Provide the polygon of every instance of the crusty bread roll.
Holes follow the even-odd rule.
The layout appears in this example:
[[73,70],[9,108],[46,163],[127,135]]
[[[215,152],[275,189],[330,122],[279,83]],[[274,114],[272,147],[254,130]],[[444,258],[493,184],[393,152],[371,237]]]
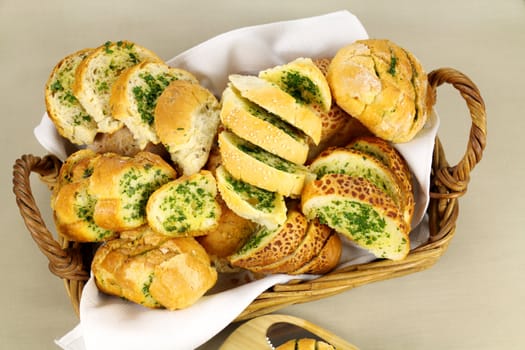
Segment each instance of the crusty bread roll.
[[415,201],[412,183],[412,175],[407,163],[400,153],[395,149],[391,143],[380,138],[372,136],[363,136],[353,139],[347,146],[348,148],[355,149],[367,154],[371,155],[382,162],[393,173],[401,187],[404,205],[404,212],[405,220],[409,225],[412,219],[415,207]]
[[177,175],[175,170],[159,156],[148,152],[139,152],[135,157],[127,157],[115,154],[105,154],[94,164],[89,186],[89,191],[96,199],[94,211],[94,219],[97,225],[110,230],[121,231],[136,228],[146,223],[146,204],[149,197],[154,191],[169,181],[175,179]]
[[240,216],[271,229],[275,229],[286,221],[287,207],[283,196],[276,192],[271,192],[254,186],[233,177],[228,172],[223,166],[219,166],[216,170],[216,177],[218,189],[222,198],[230,209]]
[[229,85],[223,92],[221,101],[222,105],[220,115],[223,125],[237,135],[269,152],[296,164],[304,164],[307,158],[308,152],[308,139],[304,134],[281,119],[239,95],[237,91]]
[[148,143],[158,144],[160,141],[154,127],[154,111],[158,98],[171,81],[176,80],[186,80],[198,84],[198,80],[189,72],[185,70],[171,67],[162,62],[150,62],[146,61],[135,65],[123,71],[111,87],[110,103],[111,113],[114,118],[123,122],[133,134],[139,148],[144,149]]
[[59,134],[73,143],[79,145],[88,144],[92,143],[98,131],[97,123],[80,104],[73,94],[73,85],[75,78],[75,71],[82,61],[91,53],[93,49],[82,49],[63,58],[54,68],[51,73],[45,86],[45,99],[47,114],[54,124]]
[[204,230],[209,230],[217,227],[221,214],[221,209],[216,200],[217,193],[216,180],[210,171],[203,170],[192,175],[180,177],[167,183],[153,192],[147,202],[146,210],[147,222],[156,232],[170,236],[196,236],[204,234]]
[[264,227],[260,227],[235,254],[231,255],[229,259],[232,265],[248,269],[255,267],[272,264],[284,258],[296,250],[306,234],[306,230],[308,226],[308,222],[305,216],[299,210],[289,210],[286,223],[276,229],[270,230]]
[[259,77],[275,84],[292,96],[300,103],[309,106],[318,105],[321,110],[326,112],[330,110],[332,99],[329,85],[323,73],[315,63],[309,58],[299,57],[292,61],[285,64],[267,69],[259,72]]
[[315,217],[338,232],[346,236],[358,245],[368,250],[377,257],[395,260],[403,259],[409,253],[409,227],[405,221],[399,207],[382,191],[368,181],[361,178],[340,174],[327,174],[317,180],[311,182],[306,185],[301,198],[301,209],[306,216],[311,219]]
[[130,41],[122,41],[112,42],[108,41],[91,52],[79,65],[75,73],[75,78],[73,86],[73,94],[85,109],[89,115],[91,115],[97,123],[99,132],[111,133],[121,128],[123,124],[112,116],[109,102],[112,86],[123,70],[144,61],[149,61],[162,62],[162,60],[153,52]]
[[184,175],[191,175],[197,173],[206,163],[220,121],[219,112],[219,102],[211,92],[198,84],[183,80],[173,80],[158,98],[154,114],[154,124],[156,133],[169,152],[173,161],[181,168]]
[[379,137],[394,142],[406,142],[410,140],[419,132],[426,122],[429,111],[428,85],[427,76],[418,60],[411,53],[388,40],[368,39],[357,41],[340,49],[330,63],[327,77],[333,95],[337,104],[348,113],[356,118],[374,134]]
[[232,74],[229,79],[234,88],[238,90],[241,96],[260,106],[267,111],[278,116],[285,121],[302,131],[312,139],[315,144],[319,143],[321,135],[321,120],[313,110],[301,103],[297,102],[295,98],[283,90],[275,84],[255,76]]
[[174,238],[156,234],[146,225],[137,230],[124,232],[120,238],[112,240],[98,248],[92,262],[91,266],[96,285],[104,293],[121,297],[138,304],[152,308],[166,308],[172,310],[185,308],[191,306],[205,294],[217,281],[217,273],[211,265],[208,255],[195,239],[190,237]]
[[222,162],[227,171],[234,177],[255,186],[271,192],[277,192],[284,196],[291,196],[292,197],[300,195],[305,182],[309,181],[313,176],[306,167],[289,162],[270,153],[256,146],[228,131],[221,131],[218,138]]

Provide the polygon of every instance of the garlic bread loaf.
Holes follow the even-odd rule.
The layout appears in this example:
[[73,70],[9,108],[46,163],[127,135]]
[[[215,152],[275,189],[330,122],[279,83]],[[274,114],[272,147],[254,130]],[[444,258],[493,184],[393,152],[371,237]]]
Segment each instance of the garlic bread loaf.
[[332,232],[319,252],[308,262],[296,270],[289,273],[292,274],[324,274],[334,269],[338,265],[342,251],[342,244],[340,236],[336,232]]
[[238,215],[271,229],[275,229],[286,221],[287,207],[283,196],[276,192],[271,192],[254,186],[241,180],[234,178],[223,166],[219,166],[216,170],[216,179],[219,192],[228,207]]
[[375,186],[362,178],[354,177],[342,174],[326,174],[318,180],[312,181],[306,185],[301,198],[301,208],[304,214],[310,219],[317,218],[322,222],[347,237],[361,247],[368,250],[377,257],[395,260],[403,259],[409,253],[409,227],[403,218],[403,214],[393,200]]
[[305,183],[314,177],[305,166],[298,165],[281,158],[247,141],[228,131],[223,131],[219,133],[218,139],[223,165],[230,174],[235,178],[271,192],[276,192],[287,197],[296,197],[300,195]]
[[208,90],[200,85],[187,80],[173,80],[166,88],[158,98],[154,113],[154,123],[155,131],[159,138],[170,154],[172,159],[180,168],[184,175],[191,175],[197,173],[205,165],[215,138],[220,120],[219,113],[219,103],[215,96]]
[[256,104],[240,96],[237,90],[230,85],[223,92],[221,100],[222,105],[220,115],[222,124],[228,129],[240,137],[262,148],[267,151],[296,164],[304,164],[307,158],[308,152],[308,139],[305,134],[298,129],[287,123],[277,116],[267,111]]
[[156,232],[170,236],[180,237],[181,236],[196,236],[204,234],[205,230],[209,230],[214,228],[218,225],[221,214],[221,209],[216,200],[217,192],[216,181],[212,173],[206,170],[203,170],[192,175],[180,177],[167,183],[152,193],[147,202],[146,210],[147,222]]
[[93,118],[84,108],[73,94],[73,87],[75,79],[75,73],[77,68],[80,64],[94,49],[82,49],[63,58],[54,68],[51,73],[45,86],[45,99],[47,114],[54,124],[59,134],[73,143],[79,145],[88,144],[92,143],[98,131],[97,124]]
[[97,123],[99,132],[110,133],[115,131],[122,127],[122,123],[111,115],[110,101],[111,90],[112,86],[122,71],[141,62],[146,61],[163,62],[156,54],[149,50],[130,41],[122,41],[112,42],[108,41],[94,50],[81,62],[76,70],[73,91],[74,95],[90,116],[92,116]]
[[158,98],[171,81],[176,80],[187,80],[194,83],[198,83],[197,79],[187,71],[169,66],[162,62],[152,62],[146,61],[137,64],[123,71],[112,85],[110,99],[111,114],[114,118],[123,122],[133,134],[139,148],[144,149],[149,142],[157,145],[160,141],[154,127],[154,111]]

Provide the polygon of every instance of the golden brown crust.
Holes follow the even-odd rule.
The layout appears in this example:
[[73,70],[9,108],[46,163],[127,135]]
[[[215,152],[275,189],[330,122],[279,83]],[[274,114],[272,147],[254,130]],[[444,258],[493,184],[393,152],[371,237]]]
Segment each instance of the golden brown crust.
[[340,237],[335,231],[331,234],[317,255],[304,265],[291,273],[294,274],[324,274],[334,269],[338,265],[342,250],[342,243]]

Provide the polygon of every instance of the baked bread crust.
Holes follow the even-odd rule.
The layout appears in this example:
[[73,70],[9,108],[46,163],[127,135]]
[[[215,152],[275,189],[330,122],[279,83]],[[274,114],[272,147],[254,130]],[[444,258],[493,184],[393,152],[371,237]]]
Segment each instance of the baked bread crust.
[[298,269],[289,274],[324,274],[334,269],[338,265],[342,251],[342,243],[338,233],[332,232],[321,249],[316,256],[315,256],[307,263]]
[[426,122],[429,111],[428,85],[427,76],[418,60],[410,53],[389,40],[373,39],[357,41],[340,49],[333,58],[330,64],[327,77],[337,104],[348,113],[359,120],[364,125],[375,135],[387,140],[398,143],[409,141],[419,132]]

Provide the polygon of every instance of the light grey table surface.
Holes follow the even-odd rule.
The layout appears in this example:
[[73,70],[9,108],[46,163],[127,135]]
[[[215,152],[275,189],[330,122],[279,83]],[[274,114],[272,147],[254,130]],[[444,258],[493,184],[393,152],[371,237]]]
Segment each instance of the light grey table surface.
[[[422,62],[426,70],[449,66],[464,72],[478,85],[486,102],[488,118],[488,146],[481,162],[473,172],[467,195],[461,198],[457,232],[444,256],[431,269],[404,277],[366,285],[323,300],[287,307],[279,312],[305,318],[330,330],[364,349],[523,349],[525,341],[525,261],[523,251],[525,244],[524,196],[525,160],[523,149],[525,122],[525,0],[363,1],[309,1],[240,0],[206,1],[70,1],[0,0],[0,95],[3,126],[1,130],[1,197],[5,199],[1,210],[0,265],[2,284],[0,291],[0,349],[57,349],[53,342],[78,323],[61,281],[49,272],[46,260],[30,237],[19,215],[12,192],[12,166],[16,158],[27,153],[43,156],[44,152],[31,133],[44,111],[43,87],[51,69],[61,57],[78,49],[124,38],[140,43],[167,59],[186,49],[222,32],[243,26],[316,15],[346,8],[359,17],[371,37],[388,38],[411,50]],[[451,164],[456,163],[463,154],[470,124],[465,105],[452,88],[442,87],[438,93],[437,110],[442,120],[439,133]],[[35,180],[34,192],[44,214],[49,215],[47,190]],[[235,327],[231,325],[201,349],[215,349]]]

